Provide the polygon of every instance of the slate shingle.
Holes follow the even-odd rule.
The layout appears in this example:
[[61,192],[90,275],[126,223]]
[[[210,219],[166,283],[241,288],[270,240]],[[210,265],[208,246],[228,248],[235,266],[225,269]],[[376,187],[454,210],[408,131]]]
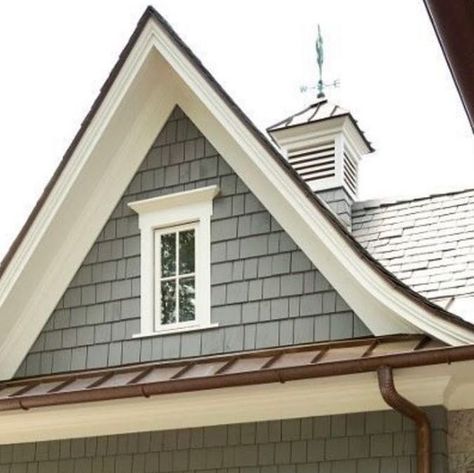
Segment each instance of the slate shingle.
[[418,292],[436,302],[454,296],[472,295],[474,291],[474,189],[447,194],[431,196],[403,201],[375,201],[359,202],[353,205],[352,224],[354,236],[372,255],[404,282]]

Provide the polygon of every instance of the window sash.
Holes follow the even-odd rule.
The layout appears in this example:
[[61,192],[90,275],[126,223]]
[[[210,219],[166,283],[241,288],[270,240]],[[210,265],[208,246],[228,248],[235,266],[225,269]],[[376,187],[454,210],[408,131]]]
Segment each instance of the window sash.
[[[193,222],[188,224],[159,228],[154,230],[154,278],[155,282],[154,287],[154,324],[155,330],[163,331],[190,326],[195,326],[198,322],[197,318],[198,280],[199,265],[196,250],[197,252],[199,233],[199,222]],[[179,274],[179,233],[188,230],[194,230],[194,272]],[[179,282],[184,279],[193,279],[195,287],[194,304],[194,319],[187,321],[180,321],[179,290]],[[175,238],[175,275],[162,277],[161,256],[161,240],[162,236],[168,234],[173,234]],[[175,287],[175,321],[171,323],[162,324],[162,317],[161,283],[166,281],[174,281]]]

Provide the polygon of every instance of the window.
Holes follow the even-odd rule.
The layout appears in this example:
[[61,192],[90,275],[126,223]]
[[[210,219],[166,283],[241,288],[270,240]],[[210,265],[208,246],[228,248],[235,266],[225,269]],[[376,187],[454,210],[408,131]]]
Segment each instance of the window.
[[160,326],[170,326],[194,322],[196,318],[195,296],[196,282],[195,247],[195,235],[196,231],[195,224],[172,228],[168,228],[155,231],[155,255],[157,275],[157,283],[155,287],[155,313],[160,314]]
[[218,191],[217,185],[203,188],[130,203],[129,206],[139,214],[139,224],[141,237],[141,332],[135,336],[144,336],[177,331],[199,329],[211,326],[210,317],[210,218],[212,214],[212,202]]

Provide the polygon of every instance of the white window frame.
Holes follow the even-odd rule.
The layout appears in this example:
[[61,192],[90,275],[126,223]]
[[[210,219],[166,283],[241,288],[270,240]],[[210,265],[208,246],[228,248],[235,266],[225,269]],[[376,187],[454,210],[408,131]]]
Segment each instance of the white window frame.
[[[169,226],[158,228],[154,230],[154,247],[155,269],[154,300],[154,328],[156,332],[173,330],[181,328],[195,327],[197,321],[198,305],[198,281],[202,271],[198,264],[196,251],[199,247],[200,239],[200,222],[190,222],[192,223],[183,224],[170,227]],[[195,283],[195,320],[182,322],[178,320],[174,323],[162,324],[161,319],[161,282],[164,280],[176,280],[176,291],[179,292],[179,280],[182,278],[188,278],[193,276]],[[161,270],[161,236],[167,234],[176,234],[188,230],[194,230],[194,244],[195,248],[194,255],[194,272],[189,274],[179,275],[179,265],[176,264],[175,275],[163,278],[160,274]],[[179,252],[179,241],[177,238],[176,253],[176,263],[177,263]],[[179,297],[177,293],[178,301],[176,315],[179,320]]]
[[[210,315],[211,309],[210,305],[211,297],[210,265],[211,243],[210,228],[214,197],[220,192],[217,185],[206,187],[129,203],[129,207],[138,213],[141,245],[141,324],[140,333],[134,336],[140,337],[173,332],[204,329],[218,324],[211,324]],[[158,268],[156,268],[156,259],[159,248],[155,248],[155,238],[157,231],[167,231],[174,232],[178,226],[184,228],[185,224],[195,229],[195,288],[196,292],[195,307],[195,321],[161,325],[161,313],[157,313],[160,302],[156,301],[157,293]]]

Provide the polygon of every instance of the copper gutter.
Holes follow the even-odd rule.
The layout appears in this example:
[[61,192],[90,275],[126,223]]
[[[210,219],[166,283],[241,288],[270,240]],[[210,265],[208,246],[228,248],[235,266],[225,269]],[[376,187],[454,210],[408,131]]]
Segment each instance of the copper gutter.
[[399,394],[394,385],[393,372],[391,367],[385,365],[379,367],[377,371],[379,387],[382,396],[386,403],[398,412],[414,421],[416,426],[417,438],[417,473],[431,473],[431,429],[430,422],[425,412],[420,408]]
[[[394,369],[407,368],[456,362],[474,360],[474,345],[453,347],[378,356],[363,356],[359,358],[325,362],[326,351],[322,350],[321,355],[310,363],[288,367],[275,368],[271,367],[246,371],[228,373],[220,368],[208,376],[175,378],[159,381],[130,383],[111,386],[101,386],[110,376],[125,370],[108,370],[92,371],[52,376],[41,379],[21,380],[11,383],[5,383],[0,389],[0,396],[3,389],[16,386],[20,387],[26,383],[36,384],[56,381],[65,385],[65,389],[55,389],[35,395],[24,392],[21,396],[13,395],[0,399],[0,411],[20,409],[27,410],[32,408],[137,397],[148,397],[161,394],[180,393],[193,391],[272,383],[281,383],[298,380],[371,372],[376,371],[384,365]],[[75,391],[67,389],[71,385],[66,381],[72,378],[76,380],[86,378],[97,380],[97,376],[102,379]],[[219,357],[221,361],[232,360],[232,357]],[[202,360],[198,363],[212,361],[215,357]],[[141,366],[140,370],[151,368]],[[237,358],[247,357],[243,354]],[[227,365],[233,367],[233,362]]]

